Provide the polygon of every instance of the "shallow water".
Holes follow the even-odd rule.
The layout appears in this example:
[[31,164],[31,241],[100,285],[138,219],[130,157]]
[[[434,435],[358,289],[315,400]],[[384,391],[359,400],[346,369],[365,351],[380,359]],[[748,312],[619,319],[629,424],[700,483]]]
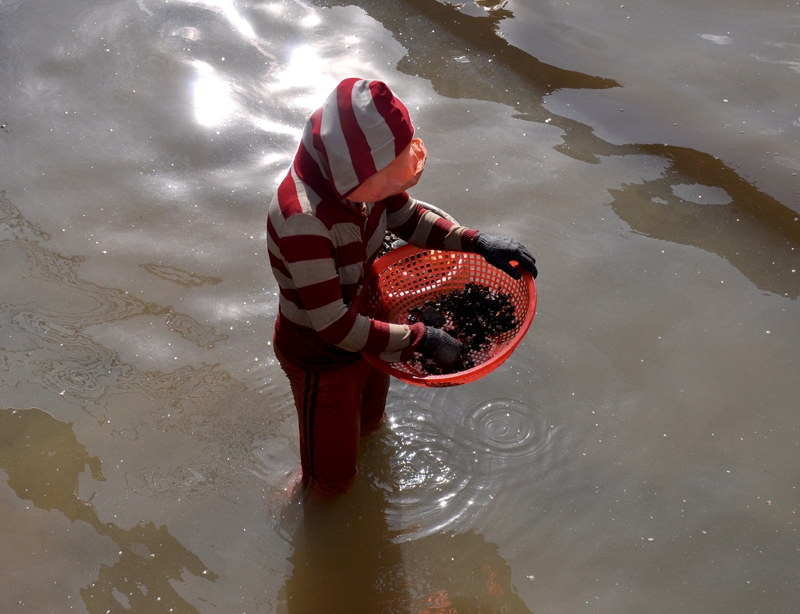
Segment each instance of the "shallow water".
[[[0,612],[639,612],[796,612],[800,607],[800,541],[798,537],[800,297],[800,79],[800,4],[782,2],[473,2],[453,7],[430,0],[339,2],[41,2],[0,0],[0,503]],[[326,510],[304,508],[284,490],[299,462],[292,395],[269,346],[278,290],[267,263],[264,220],[269,199],[294,152],[302,123],[339,79],[357,74],[384,79],[405,99],[429,151],[427,171],[413,193],[473,227],[513,235],[530,247],[540,268],[538,316],[513,358],[489,376],[468,386],[431,390],[393,383],[386,426],[364,441],[360,476],[351,493]]]

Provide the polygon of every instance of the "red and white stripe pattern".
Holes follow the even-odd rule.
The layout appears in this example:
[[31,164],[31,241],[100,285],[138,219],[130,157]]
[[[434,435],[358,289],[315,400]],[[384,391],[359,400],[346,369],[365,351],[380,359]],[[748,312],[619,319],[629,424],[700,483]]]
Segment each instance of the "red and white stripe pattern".
[[422,337],[424,327],[389,324],[356,314],[351,306],[366,268],[380,249],[387,226],[403,239],[420,247],[471,250],[476,232],[454,224],[421,207],[405,193],[374,203],[355,204],[345,200],[346,195],[373,174],[390,163],[412,141],[413,129],[406,109],[383,82],[349,79],[342,82],[308,121],[294,161],[271,203],[267,222],[270,263],[280,288],[278,342],[284,330],[287,339],[303,339],[307,346],[294,352],[283,344],[282,351],[290,360],[292,352],[299,363],[310,351],[325,355],[332,345],[349,352],[369,352],[388,362],[406,359],[411,347]]
[[409,144],[413,137],[414,129],[406,108],[382,82],[359,79],[345,79],[328,97],[321,108],[315,112],[305,126],[302,143],[335,191],[337,198],[341,199],[371,176],[391,163]]

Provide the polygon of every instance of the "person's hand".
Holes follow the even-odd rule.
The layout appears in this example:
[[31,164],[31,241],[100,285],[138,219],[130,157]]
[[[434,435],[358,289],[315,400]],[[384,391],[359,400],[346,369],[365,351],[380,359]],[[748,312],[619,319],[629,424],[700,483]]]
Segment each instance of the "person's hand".
[[462,343],[442,330],[427,325],[425,335],[419,345],[418,349],[422,355],[432,361],[441,369],[445,372],[452,370],[459,362],[461,358]]
[[535,264],[535,260],[528,250],[519,242],[508,237],[484,234],[480,232],[475,239],[475,252],[483,256],[489,263],[505,272],[515,279],[520,279],[521,272],[510,264],[511,259],[518,262],[521,267],[529,271],[535,279],[538,273]]

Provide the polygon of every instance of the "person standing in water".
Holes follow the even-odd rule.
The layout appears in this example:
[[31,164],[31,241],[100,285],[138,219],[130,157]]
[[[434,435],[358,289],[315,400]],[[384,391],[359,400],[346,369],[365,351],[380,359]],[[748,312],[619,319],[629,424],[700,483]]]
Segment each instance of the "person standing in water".
[[274,351],[289,380],[299,418],[302,485],[324,495],[346,492],[355,477],[359,437],[376,429],[383,419],[390,377],[370,365],[361,354],[369,353],[387,362],[406,361],[417,350],[445,370],[453,368],[460,356],[462,344],[443,331],[417,323],[410,325],[390,324],[357,314],[352,307],[365,272],[380,251],[387,228],[409,243],[422,248],[475,252],[516,279],[521,273],[509,264],[513,260],[536,276],[535,260],[524,246],[511,238],[489,235],[451,222],[422,206],[405,191],[417,184],[426,163],[426,148],[415,133],[407,108],[382,81],[351,78],[343,80],[306,122],[297,152],[270,205],[267,220],[267,240],[271,267],[280,288],[279,309],[275,325]]

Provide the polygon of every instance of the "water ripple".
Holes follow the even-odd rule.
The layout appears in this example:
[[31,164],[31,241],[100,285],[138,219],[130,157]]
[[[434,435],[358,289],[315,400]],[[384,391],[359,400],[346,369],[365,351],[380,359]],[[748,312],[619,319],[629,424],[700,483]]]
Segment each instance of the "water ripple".
[[398,541],[406,541],[446,530],[466,530],[484,522],[504,507],[504,494],[511,484],[522,478],[527,482],[535,475],[541,475],[551,464],[550,452],[556,429],[550,423],[546,413],[540,406],[509,398],[495,398],[459,407],[452,395],[441,395],[428,398],[404,399],[388,408],[390,430],[376,444],[388,449],[388,462],[370,466],[373,481],[388,494],[387,519]]
[[535,405],[529,405],[517,400],[500,398],[479,404],[463,416],[461,423],[463,430],[464,443],[472,446],[480,454],[492,461],[492,468],[496,470],[498,466],[518,466],[521,461],[529,461],[535,458],[548,448],[552,440],[552,429],[543,410]]
[[453,423],[442,419],[442,415],[421,404],[406,401],[399,407],[390,409],[390,429],[377,444],[390,451],[387,463],[372,468],[374,481],[388,493],[387,519],[393,530],[397,531],[397,541],[405,541],[460,526],[467,520],[473,521],[477,513],[492,496],[491,480],[476,473],[477,460],[475,451],[463,445],[452,434]]

